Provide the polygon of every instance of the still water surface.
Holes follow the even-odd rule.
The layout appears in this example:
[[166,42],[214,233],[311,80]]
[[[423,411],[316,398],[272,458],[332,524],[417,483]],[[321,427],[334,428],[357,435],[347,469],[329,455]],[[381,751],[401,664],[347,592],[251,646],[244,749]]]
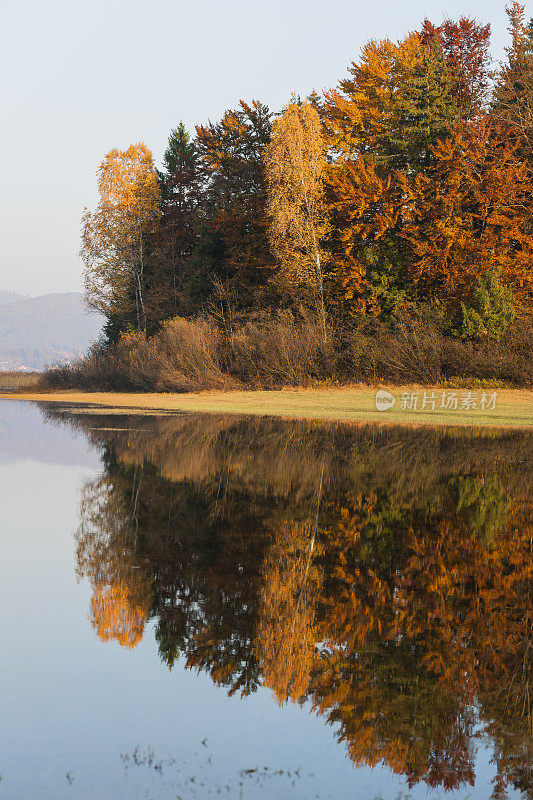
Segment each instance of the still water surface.
[[1,635],[0,799],[111,800],[142,798],[354,798],[358,800],[532,798],[531,658],[533,497],[533,435],[526,432],[431,431],[201,416],[113,416],[63,413],[12,402],[0,403]]

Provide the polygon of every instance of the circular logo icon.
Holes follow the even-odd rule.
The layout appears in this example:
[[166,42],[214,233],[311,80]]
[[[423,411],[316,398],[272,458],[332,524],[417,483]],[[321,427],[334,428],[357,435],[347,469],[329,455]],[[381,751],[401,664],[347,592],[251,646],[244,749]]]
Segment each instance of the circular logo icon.
[[389,410],[393,408],[395,404],[395,398],[392,394],[387,391],[383,390],[379,390],[376,394],[375,401],[376,409],[381,412]]

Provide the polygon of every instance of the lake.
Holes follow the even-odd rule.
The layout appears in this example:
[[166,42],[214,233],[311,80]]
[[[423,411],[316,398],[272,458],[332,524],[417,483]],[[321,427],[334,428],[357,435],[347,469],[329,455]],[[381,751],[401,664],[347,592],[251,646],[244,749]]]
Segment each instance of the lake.
[[533,798],[532,658],[533,508],[533,434],[526,431],[440,429],[313,423],[213,415],[105,415],[6,401],[0,403],[0,457],[2,637],[1,659],[0,798],[15,800],[115,800],[188,798],[353,798],[357,800]]

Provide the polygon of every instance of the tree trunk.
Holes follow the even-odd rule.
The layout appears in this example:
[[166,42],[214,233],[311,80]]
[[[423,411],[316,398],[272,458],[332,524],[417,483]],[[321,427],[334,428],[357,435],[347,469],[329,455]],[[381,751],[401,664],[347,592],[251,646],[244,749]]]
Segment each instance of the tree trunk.
[[140,257],[139,268],[137,271],[137,286],[141,313],[142,331],[146,331],[146,318],[143,298],[142,285],[142,279],[144,272],[144,257],[143,244],[142,225],[139,223],[139,253]]

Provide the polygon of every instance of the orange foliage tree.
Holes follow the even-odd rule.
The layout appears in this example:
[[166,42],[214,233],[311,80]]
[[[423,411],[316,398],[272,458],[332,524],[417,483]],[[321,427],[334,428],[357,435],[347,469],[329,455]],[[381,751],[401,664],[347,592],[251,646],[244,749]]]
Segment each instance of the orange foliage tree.
[[463,115],[469,118],[477,116],[483,109],[487,101],[489,81],[492,74],[489,51],[491,30],[490,24],[481,25],[471,18],[462,17],[456,22],[448,18],[439,26],[433,25],[428,19],[424,20],[421,32],[423,42],[435,42],[443,52],[453,80],[453,95]]
[[146,323],[144,300],[144,281],[149,237],[155,232],[160,213],[160,191],[151,151],[141,142],[123,151],[116,149],[110,151],[100,165],[98,173],[99,204],[94,212],[85,210],[82,220],[82,244],[81,253],[85,266],[85,294],[89,305],[110,317],[114,314],[126,314],[134,312],[138,330],[144,330]]
[[434,297],[453,302],[466,297],[481,271],[495,271],[504,283],[513,289],[516,301],[524,307],[529,306],[533,280],[533,239],[529,227],[533,215],[532,186],[529,168],[516,154],[517,146],[506,139],[505,132],[485,120],[472,123],[458,123],[450,128],[449,136],[434,146],[434,162],[428,172],[403,181],[405,203],[403,211],[404,226],[402,233],[413,250],[408,272],[419,296]]
[[328,181],[330,212],[334,229],[332,240],[333,278],[330,291],[338,304],[357,313],[380,311],[386,296],[394,304],[394,296],[401,282],[402,273],[411,256],[406,241],[401,235],[403,221],[404,183],[413,176],[428,169],[433,160],[432,146],[444,136],[450,123],[458,113],[453,95],[454,83],[443,53],[436,42],[424,43],[420,35],[412,33],[397,45],[389,40],[369,42],[363,49],[360,61],[351,65],[349,78],[340,82],[339,88],[326,94],[324,123],[332,159]]
[[333,157],[329,172],[329,204],[334,228],[332,293],[339,306],[352,313],[372,313],[394,310],[408,298],[415,300],[440,299],[453,308],[469,298],[480,272],[494,273],[513,292],[517,306],[523,310],[530,305],[533,276],[530,265],[533,245],[529,227],[533,214],[530,172],[514,142],[508,140],[507,128],[490,122],[482,111],[488,76],[487,46],[490,29],[465,19],[436,28],[426,21],[422,34],[412,34],[396,45],[389,41],[370,42],[363,50],[360,62],[351,65],[351,77],[327,94],[324,114],[328,141]]
[[[520,719],[523,729],[532,726],[529,693],[533,664],[531,645],[533,614],[531,591],[533,574],[531,502],[518,499],[512,501],[495,479],[459,477],[449,483],[440,508],[429,515],[387,498],[383,492],[352,496],[325,533],[326,568],[321,602],[323,614],[316,627],[323,649],[313,674],[310,693],[317,711],[339,726],[339,739],[345,741],[354,761],[374,765],[384,761],[393,771],[407,776],[411,784],[420,780],[450,789],[474,780],[474,731],[473,702],[477,698],[486,706],[489,729],[500,732]],[[499,766],[503,785],[509,766],[503,757]]]
[[80,508],[81,523],[77,534],[77,572],[80,577],[89,577],[93,590],[90,606],[89,619],[99,638],[105,641],[115,640],[123,647],[134,648],[141,639],[150,610],[151,600],[150,578],[137,561],[129,546],[129,540],[135,527],[135,498],[133,513],[126,506],[122,485],[102,476],[84,484]]

